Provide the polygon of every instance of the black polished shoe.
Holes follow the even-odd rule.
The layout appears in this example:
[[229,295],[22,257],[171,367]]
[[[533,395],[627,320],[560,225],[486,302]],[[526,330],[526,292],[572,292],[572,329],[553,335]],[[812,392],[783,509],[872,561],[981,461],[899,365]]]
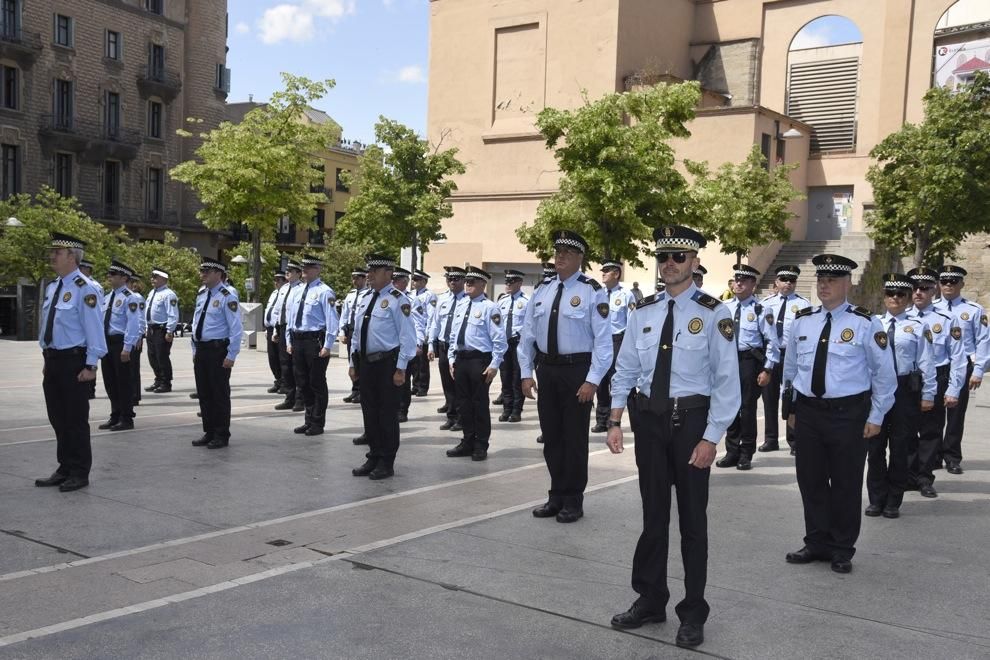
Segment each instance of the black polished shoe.
[[745,471],[752,470],[752,464],[750,456],[742,455],[739,459],[735,469]]
[[292,410],[294,412],[302,412],[305,410],[305,406],[303,402],[297,401],[293,407]]
[[740,455],[732,453],[727,453],[724,457],[720,459],[716,462],[716,466],[720,468],[725,468],[734,467],[738,464],[740,460]]
[[145,393],[146,392],[154,392],[159,386],[158,382],[144,388]]
[[946,471],[951,474],[956,475],[960,475],[964,473],[959,463],[948,463],[946,466]]
[[647,623],[661,623],[666,621],[666,615],[662,612],[658,613],[648,608],[645,604],[641,604],[642,599],[638,599],[628,610],[612,617],[611,622],[612,627],[620,629],[636,629]]
[[454,424],[453,420],[448,419],[447,421],[442,424],[439,428],[441,430],[450,430]]
[[437,413],[442,414],[444,414],[448,412],[448,407],[449,406],[446,405],[442,406],[437,409]]
[[555,518],[558,523],[574,523],[583,517],[583,509],[565,506],[556,514]]
[[228,447],[229,443],[229,438],[225,438],[221,439],[219,438],[215,438],[207,444],[207,449],[215,449]]
[[347,403],[351,403],[353,400],[354,395],[352,394],[343,398],[343,402]]
[[355,404],[360,404],[361,402],[361,398],[359,394],[355,394],[350,402],[350,403]]
[[274,406],[274,410],[292,410],[295,406],[294,402],[287,401],[283,401],[283,402]]
[[508,419],[508,422],[513,423],[517,423],[521,421],[521,415],[518,413],[511,413]]
[[394,476],[394,470],[391,466],[377,465],[368,476],[369,480],[382,480]]
[[882,514],[883,506],[876,504],[871,504],[867,506],[863,514],[870,517],[878,517]]
[[510,414],[506,412],[503,412],[503,413],[499,415],[498,420],[500,422],[507,422],[510,416]]
[[889,505],[883,508],[882,514],[884,518],[893,519],[899,518],[899,507]]
[[460,423],[455,421],[449,430],[453,432],[458,432],[463,430],[463,427]]
[[199,399],[198,394],[197,392],[193,392],[189,394],[189,398],[194,399]]
[[408,422],[408,413],[402,412],[401,411],[398,415],[398,422],[400,423],[404,423]]
[[539,444],[544,444],[543,436],[541,435],[537,437],[536,442]]
[[843,558],[833,558],[831,562],[831,570],[837,573],[846,574],[850,573],[852,570],[851,560]]
[[293,429],[293,433],[298,434],[305,434],[309,427],[307,424],[303,424],[303,425],[296,427]]
[[370,475],[377,465],[377,459],[369,458],[360,467],[352,469],[352,475],[356,477],[366,477]]
[[352,443],[355,445],[368,445],[369,443],[366,437],[366,434],[361,434],[361,435],[352,439]]
[[424,397],[428,396],[428,392],[426,391],[418,391],[414,393],[414,396],[419,397]]
[[137,399],[132,401],[132,405],[133,407],[137,407],[140,406],[140,399]]
[[449,457],[464,457],[471,456],[473,452],[471,447],[463,442],[461,442],[453,448],[446,451],[446,455]]
[[936,490],[931,484],[922,484],[920,487],[920,493],[923,497],[930,498],[937,498],[938,494]]
[[277,384],[276,384],[271,387],[267,388],[266,392],[269,393],[276,394],[274,393],[279,393],[281,386]]
[[72,476],[71,476],[58,486],[60,492],[69,492],[81,489],[89,485],[88,479]]
[[793,448],[791,448],[790,451],[790,456],[796,456],[796,450]]
[[776,442],[765,441],[758,449],[759,452],[769,452],[778,451],[780,448],[778,443]]
[[677,647],[692,648],[701,645],[704,641],[703,624],[698,624],[682,623],[679,628],[675,640]]
[[504,399],[502,396],[498,396],[497,398],[492,401],[492,405],[499,406],[504,404]]
[[56,471],[50,477],[43,479],[37,479],[34,483],[36,487],[51,487],[58,486],[67,480],[69,477]]
[[112,431],[119,431],[134,430],[134,424],[132,420],[125,421],[121,421],[109,428]]
[[562,510],[562,506],[551,502],[548,502],[543,505],[533,510],[532,515],[537,518],[549,518],[554,517]]
[[787,563],[798,564],[806,564],[818,561],[826,561],[830,559],[828,555],[817,554],[813,552],[805,546],[795,552],[787,553],[785,558]]
[[206,446],[210,444],[213,440],[212,436],[208,434],[205,434],[200,438],[191,442],[192,446]]
[[303,435],[309,436],[313,436],[322,435],[324,432],[324,428],[311,426],[307,428]]
[[597,423],[591,430],[591,433],[606,433],[608,429],[606,425],[601,423]]
[[168,393],[172,391],[171,385],[162,384],[164,385],[160,385],[153,390],[154,393]]
[[110,420],[96,427],[100,430],[109,430],[119,422],[116,420]]
[[476,462],[485,461],[487,458],[487,450],[483,449],[475,448],[471,455],[472,461]]

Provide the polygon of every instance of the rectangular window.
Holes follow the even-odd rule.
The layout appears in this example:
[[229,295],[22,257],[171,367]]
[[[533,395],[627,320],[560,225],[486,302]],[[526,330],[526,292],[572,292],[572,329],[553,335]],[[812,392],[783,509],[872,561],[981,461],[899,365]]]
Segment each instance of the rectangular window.
[[73,126],[73,85],[72,81],[57,79],[55,85],[53,104],[54,106],[53,111],[55,122],[55,128],[63,130],[71,129]]
[[155,14],[162,15],[164,10],[164,0],[146,0],[146,7],[147,11]]
[[782,164],[786,162],[786,140],[778,137],[776,145],[776,157],[777,163]]
[[230,90],[230,70],[225,67],[221,62],[216,65],[215,80],[215,88],[227,92]]
[[14,110],[18,109],[19,87],[19,69],[12,67],[4,66],[0,68],[0,74],[2,74],[2,89],[0,89],[0,105],[5,108]]
[[104,217],[109,218],[117,218],[119,211],[120,185],[120,164],[116,161],[105,161],[103,171],[103,189]]
[[771,137],[769,134],[763,133],[761,137],[761,150],[764,160],[763,165],[765,169],[769,169],[769,164],[771,156]]
[[0,4],[0,32],[6,37],[16,38],[20,36],[20,17],[19,4],[18,0],[2,0],[2,4]]
[[56,44],[65,47],[72,47],[73,43],[73,31],[72,18],[61,14],[56,14],[54,21],[54,40]]
[[148,64],[149,70],[149,78],[160,81],[164,80],[165,72],[165,52],[163,46],[156,44],[151,44],[149,48],[149,60]]
[[155,101],[149,101],[148,112],[148,135],[153,138],[162,139],[163,111],[163,105]]
[[105,57],[109,59],[118,61],[122,59],[121,34],[118,32],[108,30],[106,33],[106,46]]
[[324,240],[325,216],[325,209],[317,209],[315,212],[314,221],[316,225],[316,228],[310,231],[310,243],[316,245],[323,244]]
[[341,175],[344,170],[341,168],[336,168],[336,190],[340,192],[349,192],[349,188],[344,182],[341,177]]
[[64,153],[57,153],[55,156],[55,189],[61,196],[66,197],[72,196],[72,185],[73,155]]
[[148,169],[148,176],[146,206],[148,219],[155,220],[160,219],[163,201],[163,170],[152,167]]
[[105,122],[104,126],[107,137],[114,138],[118,137],[120,133],[120,95],[113,92],[106,92]]
[[0,190],[0,195],[4,200],[19,192],[19,161],[18,146],[14,145],[3,144],[0,150],[0,167],[2,167],[2,190]]

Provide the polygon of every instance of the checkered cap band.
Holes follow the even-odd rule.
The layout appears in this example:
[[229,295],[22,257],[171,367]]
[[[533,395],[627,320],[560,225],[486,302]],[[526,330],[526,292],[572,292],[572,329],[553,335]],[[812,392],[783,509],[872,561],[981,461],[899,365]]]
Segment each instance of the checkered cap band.
[[412,272],[413,277],[418,278],[426,279],[426,280],[430,279],[429,274],[419,269],[417,269]]
[[939,273],[939,278],[947,278],[962,279],[966,276],[963,273],[954,271],[947,271]]
[[852,266],[845,264],[831,263],[833,264],[826,264],[816,265],[816,271],[821,274],[840,273],[844,274],[849,273],[853,270]]
[[601,265],[602,270],[609,268],[616,268],[621,269],[623,265],[619,262],[615,261],[606,261]]
[[227,268],[221,262],[214,260],[203,260],[200,265],[200,270],[207,269],[215,269],[225,273],[227,272]]
[[473,278],[482,279],[488,282],[491,278],[489,274],[483,271],[476,269],[468,269],[466,273],[465,278]]
[[287,270],[292,269],[302,271],[302,264],[296,261],[291,260],[287,262],[286,268]]
[[302,266],[321,266],[323,262],[318,258],[311,256],[304,256],[301,260]]
[[374,268],[384,267],[389,268],[395,268],[395,264],[394,260],[384,257],[375,257],[367,260],[367,266],[369,269]]
[[133,275],[133,272],[128,268],[124,266],[115,264],[111,264],[108,269],[108,272],[121,274],[129,277]]
[[700,243],[686,238],[670,237],[661,237],[656,240],[656,249],[659,251],[694,251],[696,252],[700,250]]
[[927,281],[935,283],[937,279],[935,275],[926,274],[922,273],[908,276],[913,280],[920,281]]
[[886,280],[884,283],[884,288],[898,288],[909,289],[913,288],[911,283],[903,281],[897,280]]
[[759,273],[740,269],[735,269],[733,272],[735,276],[748,277],[753,278],[757,278],[759,275]]
[[585,252],[585,246],[579,241],[575,239],[564,237],[555,239],[554,244],[555,247],[568,247],[576,249],[583,253]]
[[799,277],[800,274],[798,272],[787,270],[781,270],[775,273],[777,277],[786,276]]
[[50,236],[51,239],[49,247],[55,249],[63,248],[76,249],[85,249],[85,242],[75,237],[65,234],[57,232],[52,232]]
[[79,262],[79,266],[88,268],[93,269],[94,265],[91,261],[84,259]]
[[362,269],[356,269],[351,272],[351,276],[367,276],[367,271]]

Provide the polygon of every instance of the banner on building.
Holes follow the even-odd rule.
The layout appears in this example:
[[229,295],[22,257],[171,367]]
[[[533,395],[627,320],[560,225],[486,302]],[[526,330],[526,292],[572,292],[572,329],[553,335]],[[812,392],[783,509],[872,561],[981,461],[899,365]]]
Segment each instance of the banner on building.
[[934,84],[939,87],[947,87],[952,89],[971,80],[977,71],[984,71],[990,73],[990,37],[963,42],[935,45]]

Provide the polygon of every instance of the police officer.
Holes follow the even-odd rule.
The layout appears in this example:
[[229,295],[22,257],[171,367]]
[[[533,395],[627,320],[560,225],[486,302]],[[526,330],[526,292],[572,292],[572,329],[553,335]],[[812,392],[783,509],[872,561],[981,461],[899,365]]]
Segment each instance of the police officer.
[[784,382],[793,386],[796,399],[788,422],[794,429],[797,450],[796,471],[803,504],[806,531],[804,548],[786,555],[788,563],[802,564],[818,561],[830,561],[833,572],[849,573],[861,524],[863,475],[868,441],[880,433],[884,417],[893,404],[896,379],[886,332],[880,321],[863,308],[850,305],[847,299],[856,262],[839,255],[823,254],[813,257],[817,278],[817,294],[823,305],[801,309],[793,322],[786,351]]
[[613,358],[612,363],[602,380],[597,391],[596,424],[592,429],[592,433],[605,433],[608,429],[606,425],[611,407],[611,381],[615,366],[615,360],[625,332],[628,315],[635,306],[635,299],[630,292],[623,287],[620,282],[622,275],[622,263],[615,261],[607,261],[602,264],[602,284],[606,290],[609,307],[609,323],[613,349]]
[[296,297],[303,290],[302,278],[302,264],[290,258],[286,266],[286,283],[279,288],[272,316],[275,327],[271,339],[278,345],[280,369],[285,395],[283,402],[275,406],[275,410],[291,410],[298,413],[304,410],[303,398],[295,376],[292,356],[288,349],[289,345],[287,323],[290,319],[289,311],[296,309]]
[[524,397],[533,398],[535,372],[541,392],[537,404],[544,444],[544,456],[551,478],[548,502],[533,511],[534,516],[540,518],[554,517],[559,523],[574,523],[583,516],[583,493],[587,483],[589,424],[593,398],[598,385],[612,363],[612,350],[607,293],[599,283],[580,272],[588,246],[584,238],[574,232],[562,230],[553,234],[556,275],[535,291],[522,333],[518,350]]
[[273,339],[277,318],[277,301],[279,290],[288,280],[285,272],[280,270],[274,274],[274,288],[271,293],[264,309],[264,324],[266,331],[266,345],[269,368],[274,378],[273,386],[267,389],[267,393],[281,393],[285,388],[284,380],[282,376],[278,345]]
[[439,296],[437,310],[430,328],[429,337],[430,352],[427,356],[429,360],[437,359],[439,372],[445,400],[445,405],[438,408],[437,412],[446,414],[446,421],[440,426],[441,430],[461,431],[458,417],[456,391],[448,360],[448,354],[453,322],[453,313],[456,305],[464,295],[464,276],[466,272],[463,268],[456,266],[444,266],[445,276],[449,291]]
[[981,385],[986,361],[977,355],[979,346],[989,337],[987,330],[987,315],[981,306],[962,297],[961,292],[965,284],[966,269],[955,265],[945,265],[941,270],[939,280],[943,300],[935,305],[938,310],[949,314],[957,320],[961,336],[957,339],[963,342],[965,352],[969,360],[966,377],[968,385],[961,390],[957,406],[949,409],[943,442],[940,454],[936,459],[935,468],[940,467],[943,459],[948,473],[957,475],[962,474],[961,462],[962,458],[961,445],[970,390],[976,390]]
[[[892,355],[897,381],[894,404],[885,417],[880,434],[870,439],[868,445],[867,489],[870,503],[864,514],[873,517],[898,518],[904,492],[909,486],[909,448],[912,437],[917,440],[921,411],[931,411],[936,393],[936,380],[931,351],[933,337],[927,323],[907,312],[914,283],[908,276],[898,273],[886,273],[884,277],[884,302],[887,312],[877,316],[887,333],[887,343]],[[886,454],[889,446],[889,462]]]
[[698,289],[702,289],[704,282],[704,278],[707,274],[707,269],[699,263],[698,267],[693,270],[692,277],[693,282]]
[[92,462],[89,420],[89,382],[95,381],[98,361],[108,352],[101,316],[103,290],[80,272],[79,264],[84,254],[85,243],[69,235],[52,232],[49,247],[49,262],[58,277],[46,287],[39,323],[39,343],[44,355],[43,388],[48,416],[56,436],[58,466],[50,477],[35,480],[36,487],[58,487],[61,492],[73,491],[87,486]]
[[143,283],[140,275],[136,271],[127,283],[133,298],[138,304],[140,321],[140,336],[131,353],[130,365],[131,371],[132,399],[134,407],[139,406],[142,397],[141,378],[141,358],[148,329],[146,317],[147,307],[143,294]]
[[351,472],[356,477],[366,476],[373,480],[389,478],[394,475],[394,463],[400,442],[398,414],[401,389],[407,376],[407,367],[416,350],[416,330],[411,317],[412,305],[404,295],[392,286],[392,275],[396,265],[392,258],[379,255],[367,255],[369,289],[359,298],[351,353],[349,374],[352,380],[359,379],[361,388],[361,403],[365,434],[369,447],[366,462]]
[[[359,297],[366,289],[367,271],[363,268],[356,268],[351,273],[352,288],[344,298],[340,316],[341,320],[341,330],[338,341],[347,346],[349,358],[351,351],[351,340],[355,323],[356,304]],[[350,394],[342,400],[346,403],[360,404],[360,397],[359,382],[353,382]]]
[[456,339],[449,345],[448,358],[453,373],[464,436],[460,443],[446,453],[448,457],[471,456],[473,461],[484,461],[487,457],[491,432],[491,416],[488,402],[489,388],[497,373],[507,347],[500,307],[486,297],[485,291],[491,277],[486,271],[469,265],[466,269],[465,284],[466,295],[459,302],[454,313],[453,327],[457,328]]
[[908,449],[909,487],[918,487],[922,496],[930,498],[938,497],[934,486],[934,465],[942,444],[947,409],[952,409],[958,404],[960,393],[967,387],[966,376],[968,361],[961,338],[962,331],[956,319],[936,309],[932,303],[937,288],[938,272],[925,268],[915,268],[906,273],[914,285],[912,313],[929,326],[932,336],[932,361],[935,368],[937,389],[932,410],[921,412],[919,433],[910,435]]
[[94,269],[94,265],[91,261],[86,259],[81,259],[78,265],[78,268],[81,274],[89,280],[93,280],[92,274]]
[[703,643],[703,627],[710,609],[704,595],[707,578],[707,510],[710,467],[716,455],[716,445],[740,408],[740,390],[733,322],[725,306],[693,285],[692,271],[698,266],[697,252],[707,244],[703,236],[687,227],[663,226],[654,232],[658,262],[667,290],[643,299],[631,315],[617,361],[607,443],[613,454],[623,451],[621,421],[624,408],[629,405],[645,524],[633,557],[632,588],[640,595],[629,610],[612,618],[612,626],[624,629],[637,628],[645,623],[666,621],[665,608],[670,595],[667,585],[668,532],[672,485],[676,488],[682,542],[681,546],[686,596],[675,608],[681,623],[676,639],[677,646],[694,647]]
[[294,433],[314,436],[323,434],[326,420],[326,411],[328,404],[328,390],[326,375],[330,354],[339,326],[333,290],[321,280],[322,261],[318,257],[306,254],[301,259],[303,284],[292,299],[293,305],[288,308],[287,351],[293,355],[293,368],[296,383],[301,392],[305,409],[304,423],[293,429]]
[[737,417],[729,427],[726,436],[727,454],[715,464],[720,468],[735,467],[739,470],[752,470],[751,460],[756,448],[757,425],[756,421],[757,405],[763,387],[769,383],[772,370],[779,360],[778,347],[770,325],[764,316],[764,308],[753,295],[760,272],[753,267],[737,263],[734,267],[733,291],[734,297],[725,303],[733,320],[741,389],[741,407]]
[[417,345],[416,354],[408,366],[409,377],[407,377],[403,385],[400,399],[399,422],[404,423],[408,421],[408,412],[411,404],[412,392],[412,380],[411,375],[417,372],[419,368],[419,362],[422,355],[421,346],[425,344],[426,338],[426,322],[428,318],[425,303],[417,301],[415,297],[408,292],[411,272],[403,267],[395,267],[392,283],[394,288],[401,292],[409,303],[416,333]]
[[111,403],[111,417],[97,428],[103,430],[120,431],[134,429],[133,390],[133,377],[130,363],[132,350],[141,338],[141,321],[143,314],[136,296],[130,291],[127,284],[134,271],[128,266],[114,259],[109,267],[108,276],[112,289],[111,294],[106,298],[103,312],[104,328],[106,336],[107,351],[102,361],[104,386]]
[[200,276],[203,287],[197,297],[193,319],[193,335],[192,339],[194,372],[204,435],[190,444],[194,446],[205,446],[211,449],[227,447],[230,439],[230,375],[241,346],[242,330],[242,320],[236,291],[224,284],[225,266],[218,260],[204,257],[200,266]]
[[414,305],[414,309],[421,306],[424,311],[422,344],[416,360],[417,367],[412,376],[412,391],[416,396],[421,397],[428,395],[431,375],[429,361],[426,357],[428,353],[426,334],[436,312],[437,295],[427,288],[430,277],[425,271],[418,269],[412,273],[412,287],[414,302],[420,305]]
[[[765,440],[758,450],[762,452],[778,451],[779,447],[778,407],[781,396],[781,390],[784,356],[791,324],[798,311],[811,305],[810,301],[795,292],[797,280],[800,275],[800,268],[795,265],[780,265],[775,270],[775,282],[776,292],[762,301],[765,314],[765,320],[776,340],[780,355],[779,359],[771,373],[770,381],[762,390],[765,430]],[[785,437],[793,455],[793,433],[785,424]]]
[[159,266],[152,270],[151,278],[154,288],[149,296],[145,317],[147,325],[148,359],[155,375],[154,383],[144,391],[158,393],[171,392],[173,375],[170,354],[176,327],[179,320],[179,303],[177,295],[168,285],[170,277],[169,273]]
[[[546,262],[542,264],[542,279],[538,282],[534,288],[534,295],[543,283],[551,280],[556,277],[556,273],[555,264]],[[526,311],[527,319],[532,307],[532,298],[530,298],[530,302],[527,304]],[[543,444],[543,437],[541,433],[536,439],[537,444]],[[636,286],[634,282],[634,291]]]
[[518,270],[510,269],[505,271],[505,291],[499,298],[497,304],[500,310],[501,317],[504,321],[507,347],[500,369],[501,383],[501,393],[503,412],[498,418],[500,422],[506,421],[515,423],[520,421],[525,399],[522,394],[517,350],[521,328],[524,322],[526,310],[529,298],[521,290],[524,274]]

